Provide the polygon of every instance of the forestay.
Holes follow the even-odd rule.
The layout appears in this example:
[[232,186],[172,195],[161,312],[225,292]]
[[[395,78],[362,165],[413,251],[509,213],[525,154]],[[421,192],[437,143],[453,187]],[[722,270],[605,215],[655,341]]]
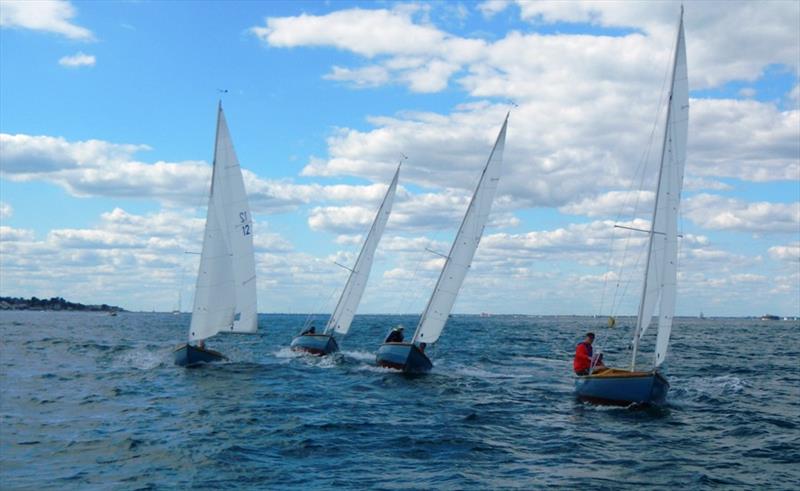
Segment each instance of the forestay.
[[257,328],[256,307],[256,288],[252,220],[241,172],[221,105],[219,106],[211,186],[200,266],[198,274],[189,339],[198,340],[207,338],[221,331],[238,332],[255,332]]
[[490,212],[500,177],[508,117],[507,115],[486,165],[483,171],[468,208],[452,246],[431,297],[422,315],[413,338],[413,342],[433,343],[437,341],[444,327],[480,241],[485,226]]
[[391,212],[399,176],[400,166],[398,166],[390,185],[375,218],[335,309],[328,322],[325,330],[326,334],[332,330],[343,335],[348,332],[354,316],[364,292],[373,263],[375,251],[383,233]]
[[643,290],[634,343],[636,347],[650,324],[657,303],[659,303],[659,317],[654,366],[658,367],[664,360],[669,340],[676,301],[677,259],[677,220],[685,165],[688,128],[688,88],[687,67],[682,15],[681,16],[676,44],[673,70],[656,195]]

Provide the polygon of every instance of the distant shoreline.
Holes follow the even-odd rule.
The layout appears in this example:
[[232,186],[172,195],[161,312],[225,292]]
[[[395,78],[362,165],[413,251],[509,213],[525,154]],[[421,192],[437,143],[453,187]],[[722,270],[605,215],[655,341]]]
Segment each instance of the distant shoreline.
[[61,297],[53,297],[49,299],[40,299],[36,297],[32,297],[28,299],[19,297],[0,297],[0,311],[70,311],[93,312],[127,312],[121,307],[104,304],[96,305],[88,305],[77,303],[67,301]]

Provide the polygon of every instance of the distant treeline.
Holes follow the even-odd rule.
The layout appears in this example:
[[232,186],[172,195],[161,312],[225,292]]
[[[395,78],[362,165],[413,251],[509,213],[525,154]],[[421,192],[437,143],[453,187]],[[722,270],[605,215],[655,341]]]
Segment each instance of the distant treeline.
[[49,299],[40,299],[36,297],[31,297],[30,299],[10,297],[0,297],[0,310],[53,310],[76,311],[98,311],[102,312],[117,311],[126,311],[119,307],[105,304],[97,305],[86,305],[79,303],[68,302],[61,297],[53,297]]

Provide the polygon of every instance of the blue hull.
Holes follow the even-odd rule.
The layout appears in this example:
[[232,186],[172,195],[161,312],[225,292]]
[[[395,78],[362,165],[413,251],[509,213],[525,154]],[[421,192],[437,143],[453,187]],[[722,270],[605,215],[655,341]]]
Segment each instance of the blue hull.
[[228,359],[219,352],[187,344],[183,344],[174,350],[174,357],[176,365],[184,367],[191,367],[206,363],[218,362]]
[[409,343],[383,343],[379,349],[376,358],[376,364],[381,367],[396,369],[408,374],[424,374],[429,372],[433,366],[429,359],[416,345]]
[[659,372],[629,372],[611,369],[610,374],[603,374],[584,376],[579,376],[576,381],[576,393],[579,399],[599,404],[628,406],[632,404],[643,405],[664,405],[669,387],[669,383]]
[[324,356],[339,351],[339,347],[335,339],[332,335],[320,334],[307,334],[295,337],[290,346],[293,351],[301,351],[320,356]]

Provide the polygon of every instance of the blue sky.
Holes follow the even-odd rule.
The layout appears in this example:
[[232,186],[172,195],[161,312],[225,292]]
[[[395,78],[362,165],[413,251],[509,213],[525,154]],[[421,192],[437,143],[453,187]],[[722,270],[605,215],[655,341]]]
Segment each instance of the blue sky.
[[[3,2],[0,35],[0,82],[2,295],[64,296],[75,301],[118,304],[133,309],[172,310],[180,289],[188,311],[197,261],[182,251],[199,249],[219,87],[229,91],[222,99],[257,221],[260,312],[329,311],[346,276],[332,261],[351,263],[401,152],[407,154],[396,209],[387,229],[362,306],[362,312],[417,312],[424,306],[441,263],[424,248],[447,249],[504,114],[513,100],[503,181],[488,230],[455,310],[459,312],[607,314],[602,275],[620,273],[622,241],[610,242],[614,222],[645,173],[641,205],[619,219],[647,218],[655,171],[652,132],[672,48],[679,3],[601,2],[362,3],[354,2]],[[723,13],[711,1],[685,4],[691,98],[689,147],[682,215],[683,240],[677,313],[719,315],[800,314],[800,114],[798,96],[800,6],[792,2],[735,2]],[[615,314],[633,313],[639,286],[631,286]],[[623,283],[641,281],[635,265],[625,263]]]

